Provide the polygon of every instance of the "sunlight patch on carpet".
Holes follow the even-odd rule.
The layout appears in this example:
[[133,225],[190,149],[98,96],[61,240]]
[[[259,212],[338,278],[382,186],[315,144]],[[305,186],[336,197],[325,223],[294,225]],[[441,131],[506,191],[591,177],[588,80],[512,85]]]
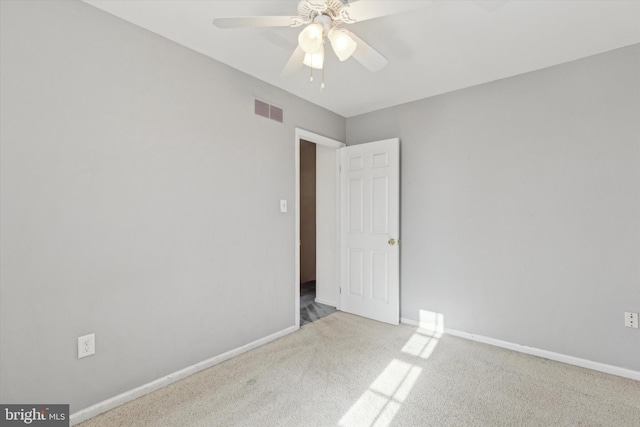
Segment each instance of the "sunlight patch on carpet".
[[429,358],[438,344],[439,338],[441,338],[442,334],[441,332],[437,332],[420,329],[418,329],[409,339],[402,349],[402,352],[425,359]]
[[[418,378],[422,372],[422,368],[401,360],[393,359],[341,419],[338,424],[343,427],[353,426],[364,427],[388,427],[409,395]],[[444,332],[444,316],[440,313],[420,310],[420,318],[419,327],[404,345],[401,351],[405,354],[427,360],[432,354]]]
[[398,412],[422,372],[422,368],[418,367],[406,362],[394,359],[389,364],[357,401],[342,418],[339,422],[340,426],[388,427]]

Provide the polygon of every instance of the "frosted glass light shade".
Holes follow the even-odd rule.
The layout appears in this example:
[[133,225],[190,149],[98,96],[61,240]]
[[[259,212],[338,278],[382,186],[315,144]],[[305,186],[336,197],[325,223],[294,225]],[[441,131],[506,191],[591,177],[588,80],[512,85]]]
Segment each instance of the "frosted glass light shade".
[[320,49],[317,53],[306,53],[303,62],[303,64],[316,69],[322,69],[324,61],[324,49],[322,45]]
[[344,61],[350,57],[354,52],[357,47],[357,43],[352,38],[347,30],[332,28],[329,33],[328,37],[331,43],[333,49],[340,61]]
[[305,53],[312,54],[317,53],[321,49],[323,42],[323,36],[324,29],[322,25],[318,23],[312,23],[303,29],[300,33],[298,37],[298,42],[300,47]]

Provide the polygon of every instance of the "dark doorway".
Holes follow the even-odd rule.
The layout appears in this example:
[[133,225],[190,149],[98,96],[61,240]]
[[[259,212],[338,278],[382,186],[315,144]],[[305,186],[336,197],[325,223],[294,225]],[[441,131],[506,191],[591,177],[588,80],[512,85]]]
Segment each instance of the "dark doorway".
[[300,144],[300,279],[300,326],[335,312],[336,308],[316,302],[316,193],[316,144],[301,139]]

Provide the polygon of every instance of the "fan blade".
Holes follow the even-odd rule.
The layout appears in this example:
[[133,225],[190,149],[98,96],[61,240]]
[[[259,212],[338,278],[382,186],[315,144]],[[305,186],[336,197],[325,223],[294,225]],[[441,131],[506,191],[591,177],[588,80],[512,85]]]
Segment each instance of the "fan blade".
[[422,8],[430,5],[433,1],[373,1],[359,0],[345,5],[348,16],[356,22],[364,21],[394,14]]
[[236,17],[218,18],[214,19],[213,23],[216,27],[224,29],[233,28],[258,27],[282,27],[293,26],[300,17],[292,16],[257,16],[255,17]]
[[357,47],[352,56],[366,68],[373,73],[385,67],[388,61],[385,57],[353,33],[350,33],[351,37],[356,41]]
[[298,46],[293,53],[286,64],[281,73],[281,77],[289,77],[298,72],[302,66],[305,54],[305,52]]

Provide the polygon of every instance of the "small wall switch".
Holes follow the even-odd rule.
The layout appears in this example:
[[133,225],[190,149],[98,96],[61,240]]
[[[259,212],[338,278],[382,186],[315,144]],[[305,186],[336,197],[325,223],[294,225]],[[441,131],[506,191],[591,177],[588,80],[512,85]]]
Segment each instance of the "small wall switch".
[[83,358],[95,354],[95,334],[91,334],[79,337],[78,338],[78,358]]
[[286,213],[287,211],[287,200],[280,200],[280,212],[282,213]]
[[639,328],[638,319],[638,313],[629,312],[625,312],[625,327],[635,328],[637,329]]

